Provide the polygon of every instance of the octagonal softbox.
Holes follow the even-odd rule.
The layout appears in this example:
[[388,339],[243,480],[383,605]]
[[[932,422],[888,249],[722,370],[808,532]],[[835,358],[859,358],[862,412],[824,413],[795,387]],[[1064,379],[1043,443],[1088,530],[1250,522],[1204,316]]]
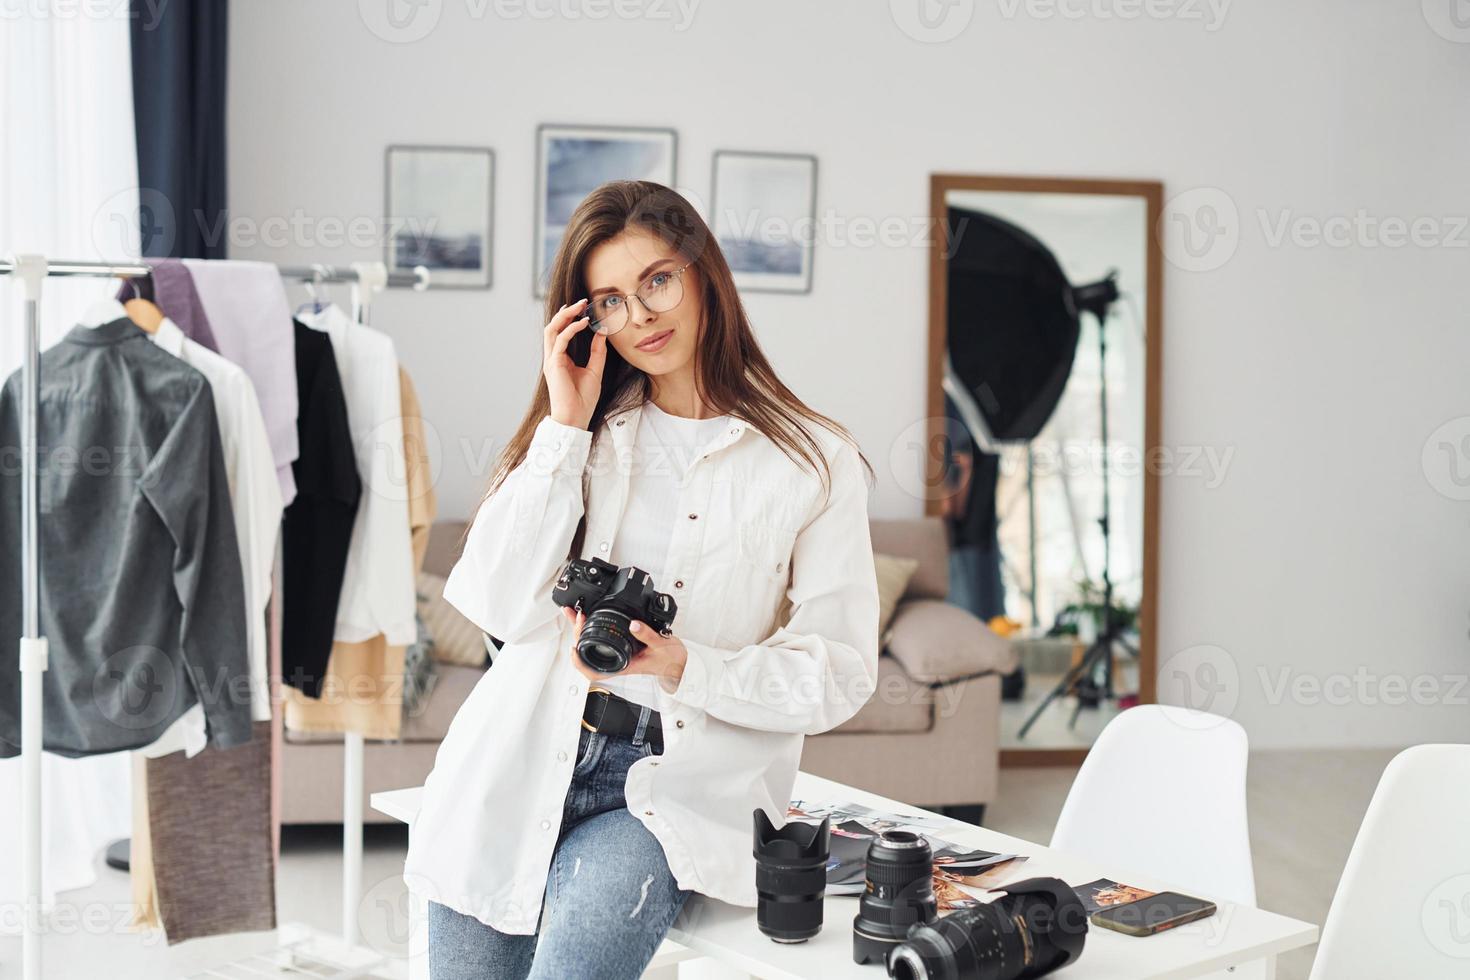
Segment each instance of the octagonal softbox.
[[1079,321],[1068,280],[1050,250],[1025,230],[987,213],[951,207],[947,217],[951,257],[947,264],[947,345],[952,369],[984,417],[993,438],[1000,441],[1028,441],[1036,436],[1053,413],[1072,369],[1079,333]]

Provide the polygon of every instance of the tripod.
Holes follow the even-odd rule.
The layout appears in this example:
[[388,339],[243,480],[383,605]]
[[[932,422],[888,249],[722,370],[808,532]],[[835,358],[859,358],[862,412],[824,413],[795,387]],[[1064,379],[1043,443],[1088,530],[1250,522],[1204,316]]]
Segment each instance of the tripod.
[[[1106,374],[1106,325],[1109,308],[1119,297],[1116,281],[1117,274],[1114,270],[1102,281],[1073,289],[1073,299],[1079,314],[1091,313],[1098,322],[1100,397],[1101,468],[1103,507],[1098,521],[1103,541],[1102,581],[1103,585],[1103,622],[1099,634],[1080,659],[1045,696],[1018,731],[1017,738],[1022,740],[1051,702],[1074,690],[1078,698],[1067,727],[1074,729],[1082,707],[1094,707],[1116,697],[1113,684],[1113,653],[1115,646],[1121,646],[1136,657],[1138,652],[1122,635],[1113,607],[1113,585],[1111,575],[1111,545],[1108,400]],[[1102,666],[1100,682],[1097,678],[1099,661]]]

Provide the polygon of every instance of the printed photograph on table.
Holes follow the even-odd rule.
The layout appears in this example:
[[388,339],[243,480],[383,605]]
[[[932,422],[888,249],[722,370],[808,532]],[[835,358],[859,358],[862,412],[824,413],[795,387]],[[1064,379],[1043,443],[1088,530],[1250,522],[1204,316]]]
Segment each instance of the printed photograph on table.
[[729,151],[715,152],[712,179],[711,224],[738,286],[745,291],[804,293],[811,291],[815,226],[816,158],[810,155]]
[[607,181],[628,179],[645,180],[673,187],[675,183],[677,136],[673,129],[593,126],[546,125],[538,127],[536,218],[534,249],[535,261],[533,291],[536,298],[544,297],[549,269],[571,215],[588,193]]
[[865,887],[867,855],[873,839],[888,831],[907,831],[921,836],[929,843],[933,857],[932,883],[940,911],[951,911],[979,904],[978,895],[1016,877],[1016,871],[1028,860],[1025,855],[1007,854],[960,846],[930,832],[936,829],[958,829],[956,822],[921,814],[880,811],[851,801],[827,803],[793,799],[788,806],[787,819],[815,822],[827,817],[831,822],[825,895],[860,895]]
[[1128,904],[1152,897],[1157,893],[1135,886],[1123,884],[1109,878],[1101,878],[1082,885],[1076,886],[1075,890],[1089,915],[1101,909]]
[[484,148],[412,146],[388,146],[385,159],[386,217],[390,232],[385,243],[385,261],[391,271],[410,271],[421,265],[429,268],[431,288],[489,288],[492,282],[492,256],[494,151]]

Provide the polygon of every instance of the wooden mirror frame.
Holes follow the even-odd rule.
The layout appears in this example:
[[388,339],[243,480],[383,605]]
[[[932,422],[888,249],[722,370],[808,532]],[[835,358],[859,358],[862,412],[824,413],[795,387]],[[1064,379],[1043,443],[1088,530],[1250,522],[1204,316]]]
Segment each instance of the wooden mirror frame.
[[[1160,444],[1161,412],[1163,265],[1159,232],[1163,201],[1163,183],[1151,181],[972,175],[937,173],[930,176],[931,228],[935,229],[929,264],[929,331],[926,445],[937,446],[945,436],[942,384],[947,327],[946,255],[948,251],[947,194],[951,191],[1050,193],[1141,197],[1145,200],[1148,224],[1146,266],[1147,270],[1145,392],[1143,547],[1144,580],[1139,612],[1139,703],[1155,703],[1157,695],[1157,635],[1159,470],[1150,462]],[[1088,748],[1003,748],[1000,752],[1000,766],[1078,765],[1087,756]],[[938,460],[928,460],[925,486],[939,486]],[[940,499],[930,494],[925,505],[925,515],[939,515]]]

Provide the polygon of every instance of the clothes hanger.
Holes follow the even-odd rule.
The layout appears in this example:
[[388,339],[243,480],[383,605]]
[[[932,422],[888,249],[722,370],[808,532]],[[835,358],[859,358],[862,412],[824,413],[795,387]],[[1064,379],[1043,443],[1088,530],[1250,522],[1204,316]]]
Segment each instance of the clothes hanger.
[[298,315],[306,311],[310,307],[313,314],[320,314],[326,305],[317,289],[324,286],[324,269],[319,265],[314,265],[311,279],[303,281],[303,285],[310,298],[310,302],[301,304],[295,311]]
[[108,297],[97,301],[87,308],[78,321],[78,326],[90,329],[94,329],[115,321],[119,319],[128,319],[128,315],[122,304],[114,298]]
[[136,282],[130,277],[124,277],[123,281],[133,293],[133,297],[123,301],[123,308],[128,318],[148,334],[156,334],[166,316],[157,305],[139,294]]

